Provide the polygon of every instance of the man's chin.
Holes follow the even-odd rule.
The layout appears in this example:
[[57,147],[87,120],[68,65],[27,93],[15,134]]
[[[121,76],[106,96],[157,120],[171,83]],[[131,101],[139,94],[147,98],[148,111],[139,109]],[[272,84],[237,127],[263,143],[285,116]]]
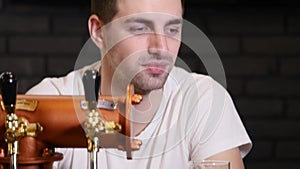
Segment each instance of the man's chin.
[[165,80],[160,80],[162,79],[156,80],[152,80],[154,79],[150,80],[144,81],[144,83],[139,82],[135,83],[133,83],[135,88],[135,92],[139,94],[147,94],[154,90],[162,89],[165,83]]
[[163,87],[151,88],[146,89],[144,88],[142,89],[137,87],[135,89],[135,93],[137,94],[146,95],[150,93],[155,90],[161,89]]
[[135,89],[136,92],[140,94],[147,94],[154,90],[160,89],[163,88],[164,85],[168,76],[168,74],[167,72],[160,74],[151,74],[144,72],[140,72],[142,73],[137,74],[133,80],[132,81],[134,85]]

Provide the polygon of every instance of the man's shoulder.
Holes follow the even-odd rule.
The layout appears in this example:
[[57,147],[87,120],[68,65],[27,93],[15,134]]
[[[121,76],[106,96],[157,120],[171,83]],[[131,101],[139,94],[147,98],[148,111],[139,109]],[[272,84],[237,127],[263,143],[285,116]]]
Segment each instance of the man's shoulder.
[[57,77],[47,77],[45,78],[40,82],[29,90],[28,90],[26,94],[45,95],[58,95],[71,94],[71,90],[70,89],[72,88],[75,77],[76,71],[72,71],[65,76]]
[[84,67],[80,69],[71,71],[67,75],[59,77],[49,77],[45,78],[39,83],[30,89],[27,93],[28,94],[37,94],[42,95],[40,94],[47,95],[77,95],[82,94],[83,89],[82,82],[82,76],[85,71],[89,69],[97,69],[99,66],[99,62],[92,64]]

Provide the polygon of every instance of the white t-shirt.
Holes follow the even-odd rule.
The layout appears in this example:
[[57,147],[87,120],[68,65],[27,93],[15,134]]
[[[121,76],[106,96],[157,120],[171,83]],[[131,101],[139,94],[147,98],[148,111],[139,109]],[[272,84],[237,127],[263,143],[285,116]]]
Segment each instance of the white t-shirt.
[[[203,75],[193,73],[189,73],[180,68],[174,67],[169,76],[163,89],[163,97],[160,107],[149,125],[135,138],[142,141],[141,149],[132,153],[133,160],[126,160],[126,152],[115,149],[100,149],[98,156],[98,169],[131,169],[135,168],[146,169],[157,169],[159,168],[168,169],[172,168],[181,169],[187,168],[189,160],[201,160],[221,152],[235,147],[239,147],[242,158],[250,151],[252,143],[238,115],[231,98],[225,89],[211,78]],[[59,78],[46,78],[41,83],[29,90],[27,94],[58,95],[84,95],[84,89],[81,80],[83,72],[87,69],[99,70],[100,62],[76,71],[70,72],[67,76]],[[87,168],[88,160],[88,154],[86,149],[70,148],[58,148],[55,150],[64,154],[63,160],[54,164],[54,167],[58,169],[82,169]]]

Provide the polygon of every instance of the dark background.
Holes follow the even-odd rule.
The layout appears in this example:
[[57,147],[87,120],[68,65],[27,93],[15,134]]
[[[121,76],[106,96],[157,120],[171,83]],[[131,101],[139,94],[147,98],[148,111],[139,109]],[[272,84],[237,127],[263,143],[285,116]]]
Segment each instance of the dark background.
[[[254,146],[251,152],[245,159],[246,169],[300,169],[300,113],[299,109],[300,101],[300,7],[296,1],[286,0],[187,0],[186,19],[198,26],[208,36],[219,53],[225,69],[228,89],[234,100],[241,117],[253,141]],[[58,76],[63,75],[72,70],[81,48],[88,38],[87,27],[87,21],[89,14],[89,3],[85,0],[5,0],[0,0],[0,72],[11,71],[15,73],[19,81],[19,93],[23,93],[46,76]],[[206,72],[190,51],[183,50],[185,55],[184,59],[195,72]]]

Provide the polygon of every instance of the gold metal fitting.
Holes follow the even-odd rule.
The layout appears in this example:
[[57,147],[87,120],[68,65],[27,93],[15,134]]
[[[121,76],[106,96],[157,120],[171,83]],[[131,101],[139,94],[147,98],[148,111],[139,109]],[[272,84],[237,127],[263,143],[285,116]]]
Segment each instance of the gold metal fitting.
[[120,132],[122,130],[122,126],[119,124],[113,121],[105,121],[105,133],[109,134],[108,133]]
[[133,105],[134,104],[139,104],[142,100],[143,99],[142,95],[136,94],[134,94],[131,99]]
[[26,136],[35,137],[40,133],[43,131],[43,127],[38,123],[29,123],[26,119],[22,118],[19,118],[19,127],[18,132],[19,130],[19,136]]

